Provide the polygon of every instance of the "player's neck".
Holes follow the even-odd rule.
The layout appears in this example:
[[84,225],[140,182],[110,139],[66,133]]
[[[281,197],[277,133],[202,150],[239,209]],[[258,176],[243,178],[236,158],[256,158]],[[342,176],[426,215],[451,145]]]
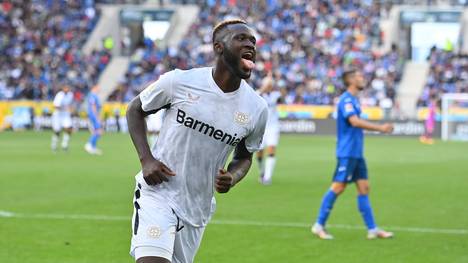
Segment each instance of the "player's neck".
[[232,92],[237,90],[240,86],[241,79],[233,74],[226,68],[223,68],[224,67],[218,64],[213,70],[212,73],[213,78],[215,82],[222,91],[226,93]]
[[359,91],[359,89],[357,87],[353,86],[348,86],[347,90],[351,95],[356,96],[358,95]]

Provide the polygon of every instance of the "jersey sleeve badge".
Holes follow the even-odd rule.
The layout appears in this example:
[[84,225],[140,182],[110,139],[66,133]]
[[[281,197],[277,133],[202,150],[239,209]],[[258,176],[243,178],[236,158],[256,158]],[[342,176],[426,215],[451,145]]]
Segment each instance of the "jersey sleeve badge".
[[354,112],[354,108],[352,104],[353,103],[346,103],[345,106],[345,112],[349,113]]

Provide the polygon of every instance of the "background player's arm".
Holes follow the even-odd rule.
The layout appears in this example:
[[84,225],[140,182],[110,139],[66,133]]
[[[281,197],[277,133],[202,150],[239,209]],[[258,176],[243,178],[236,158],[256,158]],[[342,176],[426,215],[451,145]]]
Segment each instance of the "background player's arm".
[[227,170],[220,169],[218,174],[215,180],[215,187],[217,192],[221,193],[225,193],[236,184],[245,177],[249,170],[252,163],[252,155],[246,148],[245,144],[245,140],[242,140],[235,149],[233,159],[229,164]]
[[148,185],[154,185],[159,184],[164,181],[168,181],[167,176],[174,176],[175,174],[164,164],[153,157],[148,142],[146,134],[146,126],[145,117],[151,114],[143,111],[140,96],[136,96],[129,104],[126,114],[129,132],[134,145],[137,151],[142,168],[143,177]]
[[373,131],[376,131],[384,133],[389,133],[393,131],[393,125],[389,123],[380,124],[376,124],[362,119],[360,118],[356,115],[351,115],[348,119],[348,120],[353,127],[355,127]]
[[259,90],[258,89],[258,94],[261,95],[267,93],[271,91],[273,86],[273,79],[272,74],[273,73],[269,72],[266,77],[262,80],[262,84]]

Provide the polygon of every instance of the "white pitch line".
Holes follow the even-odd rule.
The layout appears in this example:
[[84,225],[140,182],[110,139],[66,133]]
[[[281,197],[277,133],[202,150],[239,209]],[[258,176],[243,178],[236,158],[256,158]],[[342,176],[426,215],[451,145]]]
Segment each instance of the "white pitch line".
[[[11,218],[34,219],[48,219],[71,220],[86,220],[109,221],[130,221],[132,217],[128,216],[93,215],[81,214],[28,214],[5,211],[0,210],[0,218]],[[312,225],[308,223],[292,222],[267,222],[247,220],[212,220],[209,224],[220,225],[239,225],[248,226],[271,227],[305,228],[308,228]],[[468,229],[454,229],[432,228],[409,227],[391,226],[387,226],[388,230],[405,232],[422,233],[450,234],[459,235],[468,235]],[[366,228],[362,226],[339,224],[329,224],[328,227],[331,228],[353,230],[365,230]]]
[[[311,227],[311,224],[304,223],[288,222],[269,222],[238,220],[212,220],[209,224],[230,225],[245,225],[252,226],[275,227],[284,227],[303,228],[307,228]],[[468,229],[449,229],[429,228],[409,227],[389,226],[385,226],[381,228],[383,228],[395,231],[425,233],[455,234],[460,235],[468,235]],[[367,228],[363,226],[350,225],[338,224],[327,224],[328,228],[344,229],[351,230],[364,230]]]

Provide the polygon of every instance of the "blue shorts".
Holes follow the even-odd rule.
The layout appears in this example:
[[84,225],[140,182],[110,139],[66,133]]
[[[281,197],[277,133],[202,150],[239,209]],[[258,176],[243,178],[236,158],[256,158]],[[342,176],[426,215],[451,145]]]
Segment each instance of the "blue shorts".
[[90,127],[92,131],[95,131],[101,128],[101,124],[98,119],[94,116],[89,116]]
[[354,182],[358,180],[368,180],[368,175],[366,162],[364,158],[337,158],[337,165],[334,173],[333,182],[349,183]]

